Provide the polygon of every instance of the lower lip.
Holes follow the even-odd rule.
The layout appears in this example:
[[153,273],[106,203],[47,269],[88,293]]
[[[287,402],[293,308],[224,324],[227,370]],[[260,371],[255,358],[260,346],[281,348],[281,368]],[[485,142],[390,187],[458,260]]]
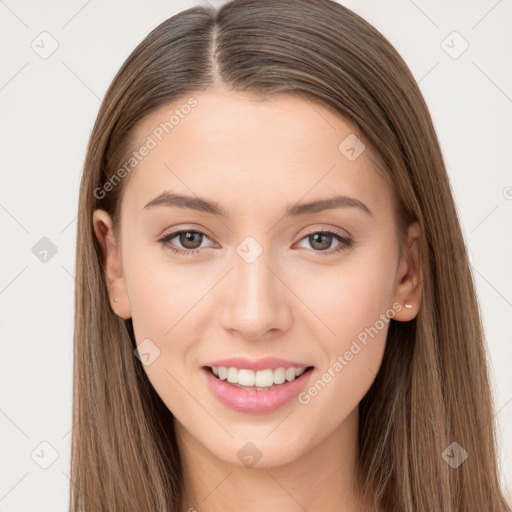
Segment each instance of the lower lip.
[[221,380],[214,376],[208,368],[201,368],[201,371],[204,375],[211,390],[221,403],[238,412],[257,414],[270,413],[282,407],[289,402],[300,393],[307,383],[313,370],[306,371],[300,376],[292,381],[287,381],[279,386],[269,390],[246,390],[233,386],[226,381]]

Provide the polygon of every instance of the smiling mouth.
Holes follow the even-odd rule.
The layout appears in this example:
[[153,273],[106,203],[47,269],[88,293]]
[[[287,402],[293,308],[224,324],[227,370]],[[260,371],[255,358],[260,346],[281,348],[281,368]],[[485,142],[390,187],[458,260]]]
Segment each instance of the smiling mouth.
[[256,371],[248,369],[229,367],[213,367],[208,366],[203,367],[212,374],[216,378],[239,389],[265,391],[282,387],[314,369],[313,365],[305,368],[296,368],[292,367],[286,368],[282,367],[274,370],[270,369]]

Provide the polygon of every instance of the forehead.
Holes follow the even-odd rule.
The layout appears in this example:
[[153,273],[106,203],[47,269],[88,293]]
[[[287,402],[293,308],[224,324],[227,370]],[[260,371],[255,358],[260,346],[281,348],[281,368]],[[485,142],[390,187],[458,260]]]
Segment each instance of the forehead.
[[302,197],[306,201],[339,193],[350,194],[379,208],[388,208],[392,197],[386,183],[370,164],[376,155],[358,139],[353,125],[332,109],[320,103],[289,94],[266,97],[252,93],[231,92],[221,88],[204,92],[192,93],[160,108],[144,119],[135,132],[133,150],[137,151],[145,145],[151,147],[134,167],[123,200],[140,210],[151,199],[166,190],[213,199],[238,215],[240,207],[262,208],[271,201],[281,204],[299,201]]

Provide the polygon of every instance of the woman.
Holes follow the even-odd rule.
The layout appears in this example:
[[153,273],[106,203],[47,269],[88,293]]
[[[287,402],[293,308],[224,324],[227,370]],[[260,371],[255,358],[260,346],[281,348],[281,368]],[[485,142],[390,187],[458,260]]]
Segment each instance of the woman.
[[167,20],[149,34],[123,64],[104,98],[89,142],[80,192],[76,273],[74,416],[70,510],[268,510],[407,511],[510,511],[499,486],[492,407],[481,323],[466,251],[438,141],[425,103],[407,66],[383,35],[351,11],[334,2],[234,0],[217,9],[196,6]]

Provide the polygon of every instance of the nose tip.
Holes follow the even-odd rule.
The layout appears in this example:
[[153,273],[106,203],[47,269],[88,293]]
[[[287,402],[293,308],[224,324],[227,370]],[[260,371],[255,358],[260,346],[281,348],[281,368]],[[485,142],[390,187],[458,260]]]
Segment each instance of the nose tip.
[[225,288],[230,295],[227,300],[222,302],[225,304],[222,314],[222,326],[229,331],[235,331],[248,341],[256,341],[264,337],[274,335],[281,331],[288,329],[291,321],[291,314],[286,302],[286,296],[285,287],[269,267],[266,259],[262,254],[257,260],[249,264],[242,260],[237,262],[236,267],[231,278],[235,282],[234,286]]

